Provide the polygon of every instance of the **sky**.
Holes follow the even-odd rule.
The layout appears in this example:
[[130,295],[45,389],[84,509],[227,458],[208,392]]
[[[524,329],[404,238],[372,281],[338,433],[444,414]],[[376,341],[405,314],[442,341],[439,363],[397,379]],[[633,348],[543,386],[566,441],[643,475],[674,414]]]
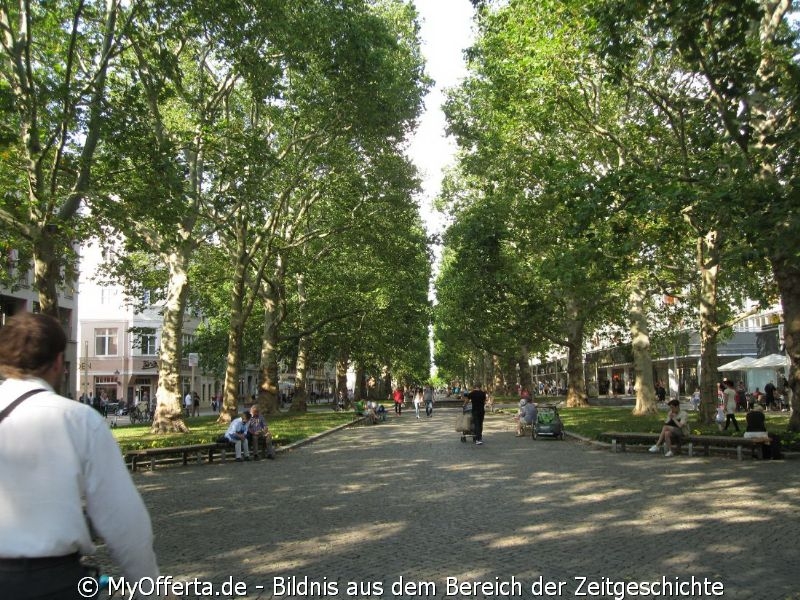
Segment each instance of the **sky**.
[[455,142],[445,134],[445,119],[441,107],[444,100],[444,90],[459,83],[467,75],[463,51],[472,44],[473,36],[472,22],[473,8],[470,0],[415,0],[421,26],[422,49],[426,60],[426,71],[435,82],[425,99],[425,111],[421,118],[416,133],[411,142],[409,154],[417,167],[423,180],[423,192],[420,198],[421,213],[429,233],[440,233],[444,226],[443,216],[433,211],[431,204],[439,192],[443,170],[452,163],[455,151]]

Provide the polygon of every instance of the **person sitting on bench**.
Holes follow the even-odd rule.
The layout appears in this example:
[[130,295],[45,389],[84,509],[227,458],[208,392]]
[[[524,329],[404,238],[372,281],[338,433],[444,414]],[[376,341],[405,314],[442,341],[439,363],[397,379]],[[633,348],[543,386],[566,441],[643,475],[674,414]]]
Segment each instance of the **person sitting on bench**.
[[250,417],[247,428],[247,442],[252,443],[254,459],[259,461],[259,438],[262,438],[265,445],[267,459],[275,459],[275,452],[272,443],[272,437],[267,424],[264,419],[260,414],[258,405],[253,405],[250,410]]
[[245,411],[242,416],[237,418],[232,421],[224,437],[227,441],[235,446],[235,462],[242,462],[242,449],[244,449],[244,461],[250,461],[249,445],[247,435],[248,423],[251,417],[251,413]]
[[746,420],[747,426],[743,438],[764,438],[768,437],[765,421],[764,409],[761,405],[756,403],[746,415]]
[[655,445],[648,450],[653,453],[659,452],[662,444],[665,444],[665,456],[669,457],[673,456],[672,446],[674,441],[679,443],[683,435],[688,422],[688,416],[686,412],[681,410],[680,403],[677,399],[673,399],[668,402],[669,410],[665,420],[665,424]]
[[[762,448],[760,457],[766,459],[778,459],[782,458],[780,435],[767,432],[765,419],[764,408],[761,404],[755,403],[753,407],[746,415],[747,427],[743,437],[747,439],[752,439],[769,438],[770,443]],[[753,456],[756,457],[756,448],[753,448]]]

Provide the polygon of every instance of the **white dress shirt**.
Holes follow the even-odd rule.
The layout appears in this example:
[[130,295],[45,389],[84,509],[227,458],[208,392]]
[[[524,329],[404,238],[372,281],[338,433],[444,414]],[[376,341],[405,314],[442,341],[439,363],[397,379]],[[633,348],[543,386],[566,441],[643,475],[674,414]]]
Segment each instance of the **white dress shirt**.
[[119,448],[102,416],[89,406],[58,396],[47,382],[40,379],[10,380],[0,385],[0,411],[26,391],[38,388],[47,390],[25,399],[0,425],[0,558],[49,557],[66,555],[76,552],[91,554],[95,550],[83,509],[108,546],[113,559],[127,578],[157,577],[159,573],[153,548],[153,538],[150,517],[125,465]]

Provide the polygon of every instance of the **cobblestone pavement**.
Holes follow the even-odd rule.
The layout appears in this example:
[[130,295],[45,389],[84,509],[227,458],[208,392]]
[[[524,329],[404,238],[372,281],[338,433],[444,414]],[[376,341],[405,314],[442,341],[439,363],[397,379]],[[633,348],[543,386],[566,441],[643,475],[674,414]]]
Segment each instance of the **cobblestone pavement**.
[[[800,479],[797,460],[765,462],[718,457],[670,458],[641,452],[618,454],[575,442],[515,438],[509,416],[487,415],[484,446],[461,443],[453,428],[456,411],[440,410],[430,419],[415,420],[413,410],[378,426],[347,429],[282,455],[274,461],[167,467],[134,476],[152,515],[161,572],[180,580],[213,582],[215,588],[189,588],[185,598],[597,598],[711,598],[773,600],[799,599]],[[653,593],[621,593],[620,582],[665,582],[679,591],[655,589]],[[469,586],[481,581],[492,585],[466,590],[447,585],[449,577]],[[97,560],[113,573],[102,550]],[[239,581],[238,595],[230,590]]]

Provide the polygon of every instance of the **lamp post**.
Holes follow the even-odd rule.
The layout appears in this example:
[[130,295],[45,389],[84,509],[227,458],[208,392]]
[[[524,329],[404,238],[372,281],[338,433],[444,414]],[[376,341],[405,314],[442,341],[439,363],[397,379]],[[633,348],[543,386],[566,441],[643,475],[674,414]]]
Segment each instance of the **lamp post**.
[[84,375],[83,390],[83,394],[84,400],[88,400],[88,374],[90,366],[88,359],[88,340],[84,342],[84,353],[82,365],[81,364]]

